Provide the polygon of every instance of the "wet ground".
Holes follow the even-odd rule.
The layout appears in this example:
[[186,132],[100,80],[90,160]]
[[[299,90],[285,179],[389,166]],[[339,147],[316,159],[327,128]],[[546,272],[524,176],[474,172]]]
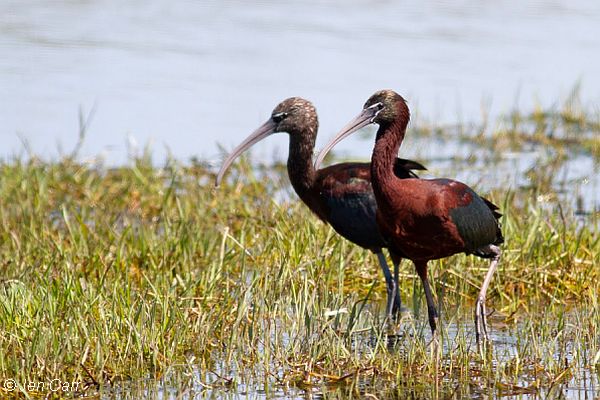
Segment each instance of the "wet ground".
[[[527,323],[521,323],[509,328],[491,317],[491,358],[495,364],[512,365],[522,363],[523,370],[521,378],[509,384],[488,382],[485,373],[478,375],[479,368],[476,361],[472,361],[470,376],[459,381],[450,374],[439,381],[436,388],[432,382],[404,382],[391,383],[381,378],[374,377],[371,371],[363,371],[363,378],[316,383],[312,385],[292,384],[278,384],[276,375],[264,376],[258,371],[236,371],[219,362],[213,371],[201,370],[191,360],[190,364],[172,366],[161,380],[151,379],[103,387],[102,399],[135,399],[140,397],[157,399],[252,398],[281,399],[304,398],[308,399],[377,398],[522,399],[596,399],[600,394],[600,375],[588,365],[584,365],[573,354],[580,350],[575,344],[567,341],[560,345],[556,344],[554,357],[564,363],[563,373],[555,383],[548,383],[547,374],[536,361],[531,360],[533,352],[529,352],[524,348],[533,344],[527,338],[529,327]],[[377,345],[379,340],[385,341],[389,351],[405,358],[414,337],[421,337],[426,346],[431,346],[431,336],[425,321],[415,323],[412,312],[407,311],[404,322],[391,334],[381,337],[369,330],[355,333],[352,346],[366,352]],[[461,315],[464,320],[447,324],[443,327],[442,356],[439,362],[440,371],[453,363],[452,354],[459,347],[467,346],[475,354],[478,350],[466,315]],[[255,378],[253,383],[243,382],[243,376]],[[572,310],[571,315],[577,314],[577,310]]]

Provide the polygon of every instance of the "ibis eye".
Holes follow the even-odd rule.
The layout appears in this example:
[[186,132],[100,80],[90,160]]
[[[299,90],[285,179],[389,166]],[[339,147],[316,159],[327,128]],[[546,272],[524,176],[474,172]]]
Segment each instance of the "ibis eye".
[[273,114],[272,116],[272,120],[276,123],[279,123],[288,116],[288,114],[284,112],[280,112],[282,113]]
[[376,103],[369,107],[375,109],[379,111],[383,109],[384,107],[383,103],[381,102],[377,102],[379,103]]

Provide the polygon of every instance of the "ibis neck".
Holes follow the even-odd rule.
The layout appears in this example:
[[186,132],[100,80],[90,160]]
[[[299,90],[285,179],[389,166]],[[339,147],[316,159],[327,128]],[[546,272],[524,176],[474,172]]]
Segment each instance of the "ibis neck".
[[406,128],[406,124],[402,124],[396,121],[387,125],[381,125],[378,130],[375,144],[372,155],[371,166],[371,172],[373,179],[373,185],[376,192],[384,192],[386,188],[390,187],[391,183],[395,179],[394,168],[395,161],[401,144],[404,138]]
[[316,174],[312,160],[313,151],[315,146],[316,133],[312,135],[302,134],[296,134],[290,133],[289,154],[287,164],[288,174],[292,185],[297,194],[302,198],[310,189],[313,185],[315,180]]

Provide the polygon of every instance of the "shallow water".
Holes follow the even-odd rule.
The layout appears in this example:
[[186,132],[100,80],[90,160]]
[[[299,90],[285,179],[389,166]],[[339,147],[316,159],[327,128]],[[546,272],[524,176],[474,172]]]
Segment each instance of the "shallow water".
[[[315,399],[365,397],[374,396],[378,398],[414,398],[529,399],[596,399],[600,394],[600,376],[579,360],[567,357],[565,361],[571,365],[573,374],[567,379],[550,386],[545,384],[536,389],[536,377],[544,376],[544,371],[535,371],[535,362],[519,359],[527,340],[514,338],[527,334],[525,324],[519,324],[512,328],[497,326],[491,318],[490,323],[493,359],[496,364],[506,364],[518,360],[525,365],[522,378],[516,383],[494,386],[476,373],[478,367],[474,364],[472,374],[463,382],[458,382],[455,377],[449,376],[439,380],[437,390],[430,385],[399,384],[395,387],[385,380],[372,382],[368,377],[346,384],[317,384],[311,387],[299,387],[292,385],[277,385],[272,376],[263,376],[257,371],[236,371],[219,362],[212,371],[202,370],[192,363],[170,367],[161,380],[149,379],[103,387],[101,399],[132,399],[141,398],[164,399],[237,398],[282,399],[304,398]],[[460,323],[444,323],[443,329],[441,365],[451,362],[452,352],[464,343],[476,353],[476,346],[469,316],[462,315]],[[389,351],[396,353],[398,357],[403,357],[403,352],[407,351],[415,337],[422,337],[424,344],[432,341],[427,323],[423,317],[417,323],[409,315],[397,334],[387,338]],[[370,332],[354,334],[353,346],[367,350],[374,347],[379,339]],[[249,377],[254,377],[255,382],[246,381]],[[557,350],[556,357],[563,355]]]
[[420,172],[419,175],[426,178],[445,176],[467,183],[483,193],[493,189],[501,188],[505,191],[515,190],[536,185],[542,180],[550,176],[552,183],[551,187],[540,190],[537,200],[547,208],[558,211],[559,205],[570,212],[574,212],[580,218],[589,220],[589,215],[600,211],[600,164],[590,155],[573,151],[564,159],[559,158],[555,149],[536,145],[532,146],[524,146],[523,150],[503,153],[499,159],[493,150],[482,148],[478,145],[463,142],[458,145],[452,139],[436,138],[414,138],[408,138],[404,157],[424,161],[429,171]]
[[[445,122],[480,120],[482,103],[494,115],[516,108],[530,109],[536,101],[548,106],[565,97],[579,80],[583,101],[597,111],[600,95],[600,2],[580,0],[479,2],[475,1],[327,1],[255,2],[227,1],[181,2],[96,0],[82,1],[3,0],[0,4],[0,133],[3,143],[0,158],[23,152],[22,140],[27,140],[35,153],[56,157],[59,142],[64,152],[73,148],[78,134],[78,109],[93,113],[82,156],[104,155],[110,163],[127,161],[128,152],[151,141],[157,160],[169,152],[181,160],[196,156],[219,160],[218,142],[229,150],[269,115],[276,103],[289,96],[300,95],[313,100],[321,114],[321,144],[359,110],[364,101],[376,89],[391,87],[404,94],[418,115]],[[286,141],[281,136],[261,144],[255,152],[264,156],[287,148]],[[339,149],[368,157],[371,143],[357,140],[342,144]]]

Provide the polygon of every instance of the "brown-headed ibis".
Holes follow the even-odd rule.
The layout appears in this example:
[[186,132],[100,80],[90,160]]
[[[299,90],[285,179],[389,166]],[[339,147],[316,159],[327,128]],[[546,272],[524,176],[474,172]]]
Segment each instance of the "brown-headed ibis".
[[[274,133],[285,132],[289,134],[289,153],[287,163],[288,176],[294,189],[302,201],[323,221],[331,225],[340,235],[354,243],[376,254],[385,277],[387,290],[387,315],[397,317],[401,308],[400,294],[397,288],[398,276],[398,268],[403,253],[389,251],[394,265],[394,276],[391,272],[381,249],[387,247],[379,232],[375,218],[376,212],[376,203],[371,184],[371,169],[369,163],[340,163],[316,171],[313,164],[313,155],[318,127],[318,120],[316,110],[312,103],[299,97],[293,97],[285,100],[275,107],[269,119],[238,146],[231,153],[224,161],[216,178],[216,187],[219,185],[227,169],[239,155],[256,143]],[[423,166],[417,162],[394,158],[392,171],[398,179],[418,178],[411,170],[425,170]]]
[[435,334],[437,313],[427,275],[427,263],[431,260],[443,258],[459,253],[471,254],[492,260],[477,298],[475,313],[476,338],[478,343],[481,335],[488,339],[485,303],[487,289],[498,263],[501,252],[499,246],[504,240],[500,229],[498,207],[478,195],[468,186],[460,182],[448,179],[397,179],[393,172],[395,159],[404,137],[411,116],[405,100],[393,90],[382,90],[372,95],[365,104],[361,113],[344,127],[324,148],[318,156],[315,163],[317,167],[334,145],[362,127],[374,123],[379,125],[371,160],[371,170],[372,184],[377,204],[376,220],[388,249],[393,253],[402,254],[413,262],[424,287],[428,309],[429,322],[432,332]]

